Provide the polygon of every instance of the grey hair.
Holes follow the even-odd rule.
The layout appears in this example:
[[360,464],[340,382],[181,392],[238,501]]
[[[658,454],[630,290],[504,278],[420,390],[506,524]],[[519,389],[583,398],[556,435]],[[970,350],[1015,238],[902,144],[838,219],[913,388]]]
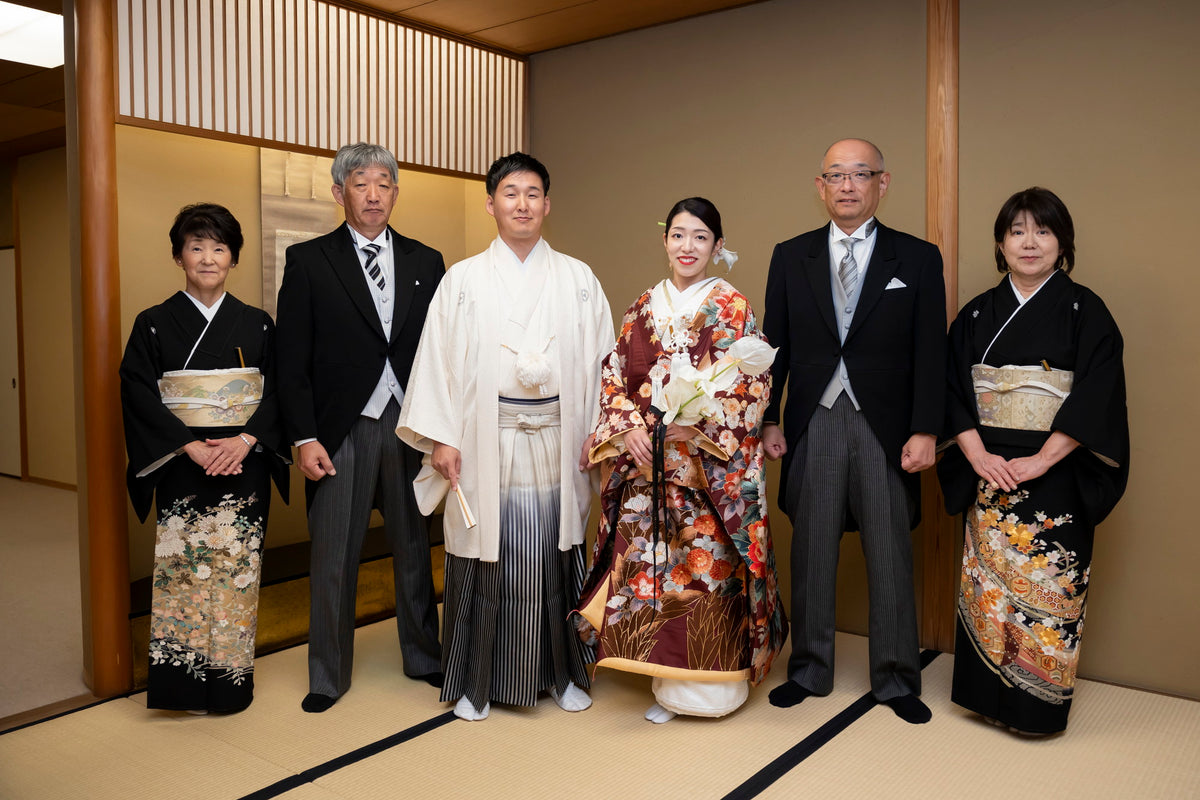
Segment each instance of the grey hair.
[[380,145],[360,142],[342,146],[335,155],[331,169],[333,183],[338,186],[344,186],[347,178],[356,171],[371,166],[377,166],[387,169],[394,184],[398,178],[398,164],[392,152]]

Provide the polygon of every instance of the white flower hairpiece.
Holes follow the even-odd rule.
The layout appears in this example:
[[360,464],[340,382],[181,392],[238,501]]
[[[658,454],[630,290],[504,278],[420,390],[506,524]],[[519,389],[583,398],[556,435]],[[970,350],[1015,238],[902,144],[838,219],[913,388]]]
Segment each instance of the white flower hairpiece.
[[723,246],[713,254],[713,262],[715,266],[723,261],[727,264],[727,272],[730,271],[739,258],[737,252],[729,250]]

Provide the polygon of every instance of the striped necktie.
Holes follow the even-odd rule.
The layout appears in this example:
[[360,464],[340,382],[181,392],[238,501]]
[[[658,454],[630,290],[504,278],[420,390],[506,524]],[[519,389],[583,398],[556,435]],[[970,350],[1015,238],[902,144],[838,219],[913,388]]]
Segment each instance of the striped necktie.
[[853,246],[856,240],[852,237],[846,237],[840,241],[846,247],[846,253],[839,266],[839,276],[847,298],[852,298],[858,282],[858,268],[853,252]]
[[373,243],[368,243],[361,248],[367,253],[367,259],[365,265],[365,269],[368,274],[376,283],[382,292],[386,286],[386,281],[379,264],[377,260],[381,249],[380,245]]

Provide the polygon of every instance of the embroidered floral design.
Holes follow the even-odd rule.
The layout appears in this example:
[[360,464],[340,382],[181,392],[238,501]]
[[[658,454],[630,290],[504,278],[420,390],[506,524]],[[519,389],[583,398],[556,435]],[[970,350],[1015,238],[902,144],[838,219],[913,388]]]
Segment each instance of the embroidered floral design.
[[1073,522],[1070,513],[1053,517],[1023,507],[1030,493],[1023,490],[1008,493],[991,488],[981,480],[975,505],[967,513],[963,569],[958,612],[980,655],[1014,685],[1048,703],[1061,704],[1072,697],[1084,613],[1089,569],[1080,570],[1077,554],[1053,539],[1054,531]]
[[226,495],[217,506],[196,510],[190,508],[194,497],[177,499],[156,530],[154,586],[157,591],[151,624],[150,663],[183,668],[190,677],[205,681],[209,670],[218,670],[219,677],[240,685],[252,671],[263,532],[262,518],[251,520],[240,512],[256,503],[256,497],[242,498]]

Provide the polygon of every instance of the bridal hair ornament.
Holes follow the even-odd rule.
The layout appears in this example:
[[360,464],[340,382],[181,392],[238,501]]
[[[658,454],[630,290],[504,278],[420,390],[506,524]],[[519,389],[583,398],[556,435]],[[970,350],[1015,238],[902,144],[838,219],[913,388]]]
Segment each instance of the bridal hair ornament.
[[727,272],[731,271],[738,258],[737,252],[729,250],[723,246],[714,252],[713,257],[713,262],[715,266],[723,261],[727,264]]

